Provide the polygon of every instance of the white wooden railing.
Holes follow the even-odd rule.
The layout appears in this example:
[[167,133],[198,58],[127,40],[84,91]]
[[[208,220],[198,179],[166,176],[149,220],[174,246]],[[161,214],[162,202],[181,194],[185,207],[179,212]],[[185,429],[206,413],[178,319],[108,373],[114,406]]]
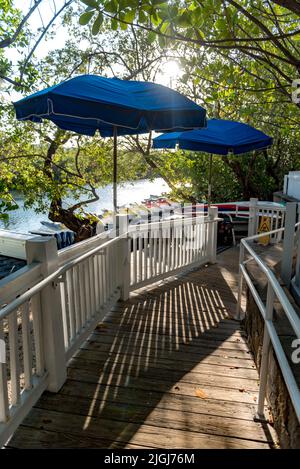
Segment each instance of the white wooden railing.
[[273,202],[269,202],[259,201],[255,198],[250,199],[249,208],[248,238],[258,234],[260,228],[260,224],[263,217],[268,220],[269,226],[270,226],[269,230],[271,233],[269,236],[271,244],[275,244],[282,241],[282,232],[281,228],[285,227],[285,221],[286,207],[281,204]]
[[216,249],[216,244],[217,228],[216,223],[211,224],[211,220],[203,215],[199,214],[195,217],[179,219],[172,221],[160,222],[130,227],[129,232],[131,239],[131,247],[132,251],[131,266],[130,289],[140,288],[148,283],[173,275],[187,267],[198,266],[214,259]]
[[[239,286],[237,308],[237,318],[240,319],[242,314],[241,303],[242,297],[243,283],[245,281],[261,314],[264,324],[264,331],[261,362],[259,395],[256,418],[258,420],[266,420],[264,413],[265,407],[265,401],[269,368],[269,357],[270,345],[272,344],[275,353],[287,388],[297,416],[300,423],[300,391],[282,345],[273,321],[275,302],[279,303],[296,337],[300,340],[300,319],[283,288],[273,272],[260,256],[255,251],[253,242],[258,241],[261,236],[266,236],[264,233],[241,239],[239,266]],[[248,272],[247,265],[250,261],[254,261],[264,275],[267,281],[267,294],[266,301],[262,298],[255,286],[254,282]],[[292,237],[292,244],[299,239],[300,222],[293,226]],[[286,233],[283,227],[266,234],[270,236],[274,235],[283,234],[286,242]],[[282,255],[284,257],[284,249]]]
[[172,221],[154,223],[132,227],[123,226],[120,218],[118,222],[119,236],[105,234],[79,248],[75,257],[70,250],[58,255],[55,239],[38,238],[29,240],[26,248],[29,265],[0,282],[0,340],[6,344],[6,363],[0,363],[0,447],[6,442],[33,406],[45,389],[56,393],[65,382],[67,362],[80,347],[98,323],[119,299],[127,300],[130,291],[190,268],[216,261],[217,225],[217,209],[212,207],[208,216],[201,216]]

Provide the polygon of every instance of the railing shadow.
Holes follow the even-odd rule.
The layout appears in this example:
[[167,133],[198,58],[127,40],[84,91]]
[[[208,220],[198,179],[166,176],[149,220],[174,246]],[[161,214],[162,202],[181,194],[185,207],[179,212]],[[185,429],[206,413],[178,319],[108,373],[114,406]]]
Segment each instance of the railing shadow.
[[[257,392],[257,382],[248,378],[253,376],[252,361],[247,349],[240,346],[239,323],[231,320],[232,307],[236,302],[230,286],[224,279],[221,267],[214,266],[190,273],[169,283],[142,290],[125,303],[119,303],[98,327],[71,362],[68,371],[68,380],[58,394],[45,393],[22,426],[23,438],[26,425],[39,427],[39,441],[44,440],[44,447],[102,447],[106,448],[139,447],[165,447],[192,448],[212,446],[227,448],[242,446],[244,428],[254,429],[249,416],[256,406],[251,397]],[[245,365],[239,366],[239,359],[248,360]],[[22,433],[16,433],[15,441],[20,440]]]

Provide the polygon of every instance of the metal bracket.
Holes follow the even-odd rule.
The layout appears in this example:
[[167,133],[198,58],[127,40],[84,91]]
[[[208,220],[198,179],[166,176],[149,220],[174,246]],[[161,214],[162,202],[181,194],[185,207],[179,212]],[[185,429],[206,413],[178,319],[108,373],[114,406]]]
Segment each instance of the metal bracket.
[[269,419],[266,418],[265,415],[263,415],[256,413],[253,418],[254,422],[264,423],[268,424],[270,423]]

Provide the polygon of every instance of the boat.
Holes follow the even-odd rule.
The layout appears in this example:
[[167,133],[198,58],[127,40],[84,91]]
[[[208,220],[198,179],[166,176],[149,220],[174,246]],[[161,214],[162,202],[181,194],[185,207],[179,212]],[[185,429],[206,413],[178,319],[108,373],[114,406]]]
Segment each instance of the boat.
[[53,222],[45,220],[40,222],[43,227],[34,230],[28,231],[32,234],[43,236],[51,236],[55,238],[57,243],[57,248],[60,249],[67,247],[75,243],[75,233],[67,228],[62,224],[57,222]]

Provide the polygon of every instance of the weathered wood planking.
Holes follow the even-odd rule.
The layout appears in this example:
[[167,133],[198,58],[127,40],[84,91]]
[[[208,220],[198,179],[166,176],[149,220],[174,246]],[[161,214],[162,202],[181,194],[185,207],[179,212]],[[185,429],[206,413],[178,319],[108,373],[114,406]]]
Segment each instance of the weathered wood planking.
[[127,302],[118,304],[97,328],[69,363],[67,381],[58,394],[45,393],[25,420],[9,443],[9,448],[202,448],[269,448],[274,446],[276,435],[271,427],[253,421],[257,398],[258,375],[239,322],[233,320],[237,282],[236,270],[238,251],[234,249],[218,255],[218,263],[156,285],[135,292]]

